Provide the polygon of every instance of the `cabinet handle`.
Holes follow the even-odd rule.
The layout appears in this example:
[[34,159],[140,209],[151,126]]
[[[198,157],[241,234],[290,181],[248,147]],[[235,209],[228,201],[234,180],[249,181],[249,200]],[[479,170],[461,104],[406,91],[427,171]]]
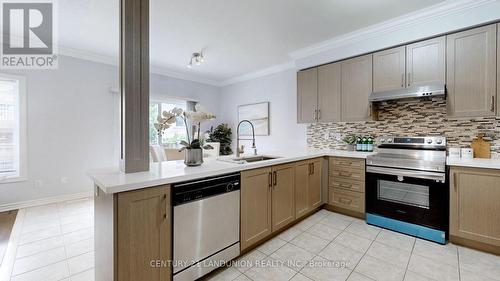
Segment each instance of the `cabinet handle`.
[[407,76],[407,85],[410,86],[410,73],[408,73]]
[[347,204],[351,204],[352,200],[351,199],[341,198],[338,200],[342,203]]
[[272,174],[270,171],[268,174],[268,187],[271,188],[272,186]]
[[314,110],[313,116],[313,120],[316,121],[317,119],[317,110]]
[[277,184],[277,173],[275,170],[273,173],[274,178],[273,183],[274,186],[278,185]]
[[491,96],[490,105],[490,111],[495,112],[495,96]]
[[455,173],[453,173],[453,184],[455,192],[457,191],[457,174]]
[[404,83],[405,75],[406,74],[402,73],[401,78],[401,87],[404,87]]
[[352,186],[352,184],[342,184],[341,182],[340,186],[346,188],[351,188]]
[[311,163],[309,163],[308,166],[308,175],[311,175]]
[[314,163],[311,163],[312,170],[311,174],[312,176],[315,172],[315,167]]
[[340,176],[341,176],[349,177],[353,174],[349,173],[340,172]]
[[320,120],[321,118],[321,109],[318,109],[317,112],[318,112],[317,115],[317,120]]
[[165,206],[165,213],[163,217],[164,217],[164,220],[167,220],[168,216],[168,211],[169,203],[167,199],[168,198],[167,194],[164,194]]

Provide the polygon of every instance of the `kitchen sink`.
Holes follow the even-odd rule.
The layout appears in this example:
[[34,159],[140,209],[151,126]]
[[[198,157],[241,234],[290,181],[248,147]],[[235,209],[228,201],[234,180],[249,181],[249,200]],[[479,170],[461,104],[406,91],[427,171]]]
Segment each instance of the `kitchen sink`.
[[248,163],[257,162],[263,161],[276,159],[278,157],[264,156],[248,156],[246,157],[234,158],[231,160],[238,162],[244,162]]

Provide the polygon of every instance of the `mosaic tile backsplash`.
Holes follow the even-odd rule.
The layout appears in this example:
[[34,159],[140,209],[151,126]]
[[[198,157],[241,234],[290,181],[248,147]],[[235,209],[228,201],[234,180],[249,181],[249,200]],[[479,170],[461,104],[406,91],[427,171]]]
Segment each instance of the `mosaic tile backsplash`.
[[347,135],[352,134],[359,136],[370,136],[375,137],[391,135],[411,136],[444,135],[447,139],[447,147],[469,147],[473,139],[480,133],[486,134],[492,145],[492,158],[500,158],[500,117],[460,118],[447,118],[446,113],[446,101],[444,97],[433,97],[431,98],[417,98],[383,102],[379,103],[379,121],[323,123],[311,124],[307,126],[307,138],[308,146],[313,148],[346,149],[346,145],[342,142],[342,138]]

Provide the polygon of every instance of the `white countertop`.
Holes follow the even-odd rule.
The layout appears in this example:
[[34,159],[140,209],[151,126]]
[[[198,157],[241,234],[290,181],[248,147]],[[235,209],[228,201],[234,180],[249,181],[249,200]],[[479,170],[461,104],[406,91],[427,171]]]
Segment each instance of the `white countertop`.
[[186,181],[235,172],[285,163],[326,156],[333,156],[357,158],[365,158],[373,153],[338,150],[297,149],[293,151],[269,153],[262,153],[266,156],[279,157],[275,159],[257,162],[241,164],[220,161],[215,158],[206,158],[201,166],[193,167],[189,167],[185,166],[182,160],[176,161],[169,161],[158,163],[151,163],[149,171],[136,173],[126,174],[122,172],[117,168],[96,170],[89,173],[95,184],[101,188],[105,193],[115,193],[127,191],[154,186]]
[[448,157],[447,160],[447,165],[452,166],[471,167],[478,168],[499,169],[500,169],[500,159],[485,159],[481,158],[467,159],[463,159],[461,158],[455,159]]

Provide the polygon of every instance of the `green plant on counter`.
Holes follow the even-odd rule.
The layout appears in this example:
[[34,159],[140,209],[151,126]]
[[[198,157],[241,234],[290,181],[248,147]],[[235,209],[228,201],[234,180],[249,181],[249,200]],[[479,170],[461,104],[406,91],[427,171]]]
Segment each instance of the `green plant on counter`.
[[356,139],[357,139],[355,135],[348,135],[344,137],[343,137],[342,141],[347,144],[350,145],[356,144]]
[[231,145],[232,139],[232,131],[230,127],[226,124],[222,124],[218,125],[214,130],[213,126],[209,132],[209,138],[205,141],[210,142],[219,142],[220,144],[220,155],[231,155],[232,153]]

